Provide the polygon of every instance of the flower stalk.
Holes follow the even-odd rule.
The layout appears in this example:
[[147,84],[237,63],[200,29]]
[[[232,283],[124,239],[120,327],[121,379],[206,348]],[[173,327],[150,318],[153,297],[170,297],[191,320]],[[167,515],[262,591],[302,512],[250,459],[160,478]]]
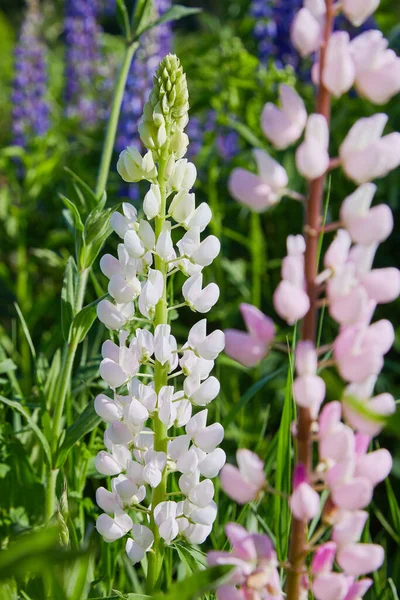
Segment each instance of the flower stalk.
[[[302,326],[302,340],[316,342],[318,307],[318,288],[316,284],[316,278],[318,274],[318,256],[319,236],[310,235],[310,231],[317,230],[321,227],[322,218],[323,196],[326,173],[309,183],[309,194],[306,206],[306,228],[305,271],[306,287],[311,306],[304,318]],[[289,555],[291,568],[288,573],[287,582],[287,600],[296,600],[300,599],[301,582],[308,550],[307,533],[307,520],[300,520],[293,517]],[[319,84],[317,99],[317,112],[323,116],[329,125],[331,108],[330,103],[330,93],[323,84],[323,73],[326,57],[326,51],[333,28],[334,10],[334,0],[326,0],[326,17],[324,29],[324,36],[320,52],[320,69]],[[299,406],[298,410],[297,433],[296,439],[297,451],[297,463],[305,466],[309,473],[312,469],[312,420],[309,408]]]

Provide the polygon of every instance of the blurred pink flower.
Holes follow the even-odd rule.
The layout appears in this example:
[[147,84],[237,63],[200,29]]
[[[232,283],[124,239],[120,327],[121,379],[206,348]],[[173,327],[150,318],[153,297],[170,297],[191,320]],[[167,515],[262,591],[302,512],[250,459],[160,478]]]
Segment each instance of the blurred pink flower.
[[225,330],[225,350],[226,354],[238,362],[248,367],[253,367],[265,357],[274,338],[275,334],[275,327],[273,321],[256,307],[245,303],[240,304],[240,310],[248,332],[231,329]]

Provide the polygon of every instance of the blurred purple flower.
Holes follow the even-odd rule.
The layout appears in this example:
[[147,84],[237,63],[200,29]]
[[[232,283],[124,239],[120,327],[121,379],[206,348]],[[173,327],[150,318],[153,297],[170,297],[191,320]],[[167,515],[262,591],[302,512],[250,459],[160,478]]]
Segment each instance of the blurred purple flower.
[[[139,150],[143,150],[138,132],[138,125],[143,111],[144,105],[152,89],[152,78],[161,59],[171,51],[172,39],[172,32],[170,23],[165,23],[151,30],[143,36],[131,66],[126,85],[121,110],[120,120],[115,147],[117,152],[121,152],[128,146],[134,146]],[[162,15],[171,5],[171,0],[155,0],[155,7],[158,15]],[[138,185],[129,185],[129,197],[133,200],[138,199]],[[126,194],[125,187],[122,193]]]
[[190,140],[190,144],[188,150],[188,157],[192,158],[199,153],[204,143],[204,137],[208,134],[213,134],[215,147],[219,156],[225,161],[231,161],[237,154],[239,150],[239,137],[237,132],[217,124],[217,113],[213,110],[209,110],[203,118],[197,117],[191,117],[186,131]]
[[302,5],[302,0],[252,0],[250,7],[250,14],[256,21],[253,31],[257,44],[258,51],[261,62],[266,64],[269,58],[273,58],[279,69],[288,64],[292,65],[296,69],[299,63],[299,57],[297,52],[293,47],[290,40],[290,28],[295,13]]
[[12,113],[12,123],[13,143],[24,148],[32,137],[45,135],[49,127],[49,108],[46,98],[46,84],[47,80],[46,65],[46,48],[40,37],[41,19],[37,0],[30,0],[15,50],[13,89],[11,98],[13,106]]
[[97,5],[96,0],[66,0],[65,27],[66,57],[66,89],[65,94],[67,106],[66,110],[67,116],[77,118],[81,124],[89,127],[95,125],[103,112],[101,107],[100,96],[96,92],[96,87],[100,64],[100,35],[101,29],[96,21]]

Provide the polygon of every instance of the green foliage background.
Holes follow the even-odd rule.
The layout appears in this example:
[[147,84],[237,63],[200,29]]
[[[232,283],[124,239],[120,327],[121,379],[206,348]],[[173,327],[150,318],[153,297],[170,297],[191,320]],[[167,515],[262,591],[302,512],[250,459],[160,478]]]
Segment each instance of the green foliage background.
[[[44,33],[49,49],[50,80],[48,93],[52,111],[52,129],[44,139],[36,140],[22,157],[27,172],[21,182],[14,161],[21,153],[10,145],[12,53],[22,16],[23,2],[0,1],[0,512],[0,596],[2,600],[116,598],[129,593],[128,599],[143,598],[143,572],[127,562],[121,541],[107,546],[93,529],[98,510],[94,502],[95,489],[103,483],[94,468],[93,457],[102,447],[102,427],[91,413],[92,402],[102,385],[98,372],[101,344],[107,332],[97,321],[79,350],[65,416],[66,436],[60,453],[63,466],[57,488],[60,501],[57,520],[62,532],[43,527],[44,471],[51,439],[50,415],[54,409],[54,387],[61,360],[60,351],[63,341],[60,314],[60,295],[67,259],[73,252],[73,235],[59,195],[74,196],[73,182],[64,167],[69,167],[94,188],[104,132],[102,127],[86,133],[63,117],[63,84],[62,1],[43,1]],[[272,151],[260,131],[259,116],[264,103],[275,98],[279,81],[295,82],[292,70],[260,69],[245,0],[191,2],[185,4],[204,7],[204,13],[179,22],[175,28],[175,49],[187,71],[193,115],[215,109],[219,125],[236,128],[240,135],[240,151],[231,163],[222,162],[216,150],[215,135],[210,131],[196,160],[199,176],[196,191],[198,201],[208,200],[215,214],[210,228],[222,241],[222,252],[207,274],[221,286],[221,299],[210,315],[213,327],[242,327],[237,304],[251,301],[273,317],[272,294],[277,284],[287,234],[301,231],[302,215],[300,204],[287,200],[259,218],[238,205],[227,192],[227,176],[236,165],[254,169],[251,150],[254,145]],[[280,354],[272,352],[256,370],[248,371],[222,355],[217,364],[217,375],[221,381],[221,395],[211,410],[227,429],[224,447],[231,462],[237,447],[248,446],[266,459],[267,474],[272,484],[283,492],[289,490],[292,455],[290,429],[295,410],[290,393],[291,368]],[[200,569],[208,546],[223,549],[226,543],[223,525],[233,519],[271,534],[281,559],[286,557],[290,514],[279,498],[265,497],[257,512],[255,506],[240,509],[218,492],[219,515],[207,547],[194,550],[179,542],[167,553],[164,572],[167,585]],[[371,538],[387,547],[387,561],[376,575],[369,599],[389,600],[398,598],[396,587],[400,587],[400,511],[397,499],[400,491],[399,419],[378,440],[394,453],[394,466],[391,478],[377,489],[365,538]],[[399,265],[400,174],[398,170],[379,183],[377,201],[388,202],[394,213],[396,226],[393,236],[378,250],[377,266]],[[344,97],[333,103],[332,152],[336,149],[352,123],[361,116],[372,114],[376,108],[358,97]],[[377,384],[377,391],[389,391],[399,398],[400,382],[399,301],[378,310],[378,317],[390,318],[396,326],[396,342]],[[113,18],[104,21],[103,48],[105,64],[113,74],[121,58],[123,45]],[[385,0],[376,17],[393,45],[400,49],[400,8]],[[327,217],[335,221],[341,201],[353,188],[340,172],[334,172],[331,181]],[[86,304],[106,293],[106,282],[96,263],[90,279]],[[304,192],[304,182],[296,177],[292,150],[275,154],[287,168],[292,188]],[[386,108],[390,130],[400,130],[400,97],[395,97]],[[121,201],[114,159],[107,191],[110,208]],[[329,399],[338,399],[342,384],[334,370],[326,372]],[[190,311],[183,311],[174,323],[176,335],[183,339],[192,322]],[[323,316],[322,343],[332,340],[335,330],[328,317]],[[294,344],[295,334],[278,320],[280,341]],[[308,83],[299,85],[312,111],[314,92]],[[16,301],[27,324],[23,326],[14,305]],[[194,597],[192,591],[178,593],[182,599]],[[111,237],[106,246],[114,250],[116,241]]]

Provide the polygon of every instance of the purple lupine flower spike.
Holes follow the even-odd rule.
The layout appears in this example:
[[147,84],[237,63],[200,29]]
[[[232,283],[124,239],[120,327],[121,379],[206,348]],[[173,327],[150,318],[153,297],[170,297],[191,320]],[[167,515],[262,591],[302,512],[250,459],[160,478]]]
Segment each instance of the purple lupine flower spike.
[[97,123],[101,106],[95,90],[100,64],[100,28],[96,20],[97,6],[96,0],[67,0],[66,4],[65,27],[66,57],[66,87],[65,96],[67,105],[66,112],[69,117],[77,118],[82,125],[92,126]]
[[32,137],[45,135],[49,127],[49,108],[46,98],[46,83],[47,79],[46,66],[46,48],[40,38],[41,18],[37,0],[30,0],[15,51],[14,75],[12,97],[13,108],[12,113],[12,123],[13,143],[24,148]]

